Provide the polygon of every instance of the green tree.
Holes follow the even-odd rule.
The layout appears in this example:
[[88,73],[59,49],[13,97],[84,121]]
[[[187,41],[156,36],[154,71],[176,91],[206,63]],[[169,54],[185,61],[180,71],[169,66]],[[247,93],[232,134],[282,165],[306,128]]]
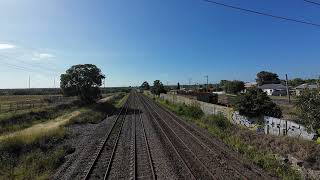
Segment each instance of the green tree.
[[245,85],[244,82],[236,80],[232,81],[226,81],[224,84],[224,90],[227,94],[228,93],[236,94],[244,90],[245,89]]
[[180,83],[178,82],[177,86],[177,90],[180,90]]
[[308,129],[313,131],[314,130],[320,129],[320,94],[319,90],[311,90],[305,89],[300,96],[297,96],[297,100],[296,105],[298,112],[299,118],[299,122],[305,125]]
[[160,95],[160,93],[166,93],[166,91],[161,81],[159,80],[155,80],[151,91],[153,94]]
[[150,88],[150,87],[149,83],[146,81],[142,83],[141,88],[144,90],[149,90]]
[[80,97],[81,100],[87,103],[89,103],[93,102],[98,99],[101,98],[100,86],[102,85],[102,81],[105,77],[101,72],[101,71],[97,66],[90,64],[78,64],[80,65],[75,65],[68,69],[65,74],[61,74],[61,81],[60,86],[65,96],[72,96],[76,95]]
[[281,82],[277,74],[275,73],[264,71],[262,71],[258,73],[257,76],[256,83],[257,81],[258,85],[269,84],[279,84]]
[[291,86],[295,87],[305,83],[305,80],[304,80],[300,78],[295,78],[293,79],[288,81],[288,84]]
[[261,89],[255,88],[249,88],[246,93],[241,94],[236,98],[235,103],[235,109],[240,112],[238,114],[243,115],[252,118],[267,116],[275,117],[278,118],[282,117],[282,113],[279,107],[268,97],[266,93],[264,93]]
[[223,88],[224,88],[225,84],[229,81],[227,80],[221,80],[219,84],[220,87]]

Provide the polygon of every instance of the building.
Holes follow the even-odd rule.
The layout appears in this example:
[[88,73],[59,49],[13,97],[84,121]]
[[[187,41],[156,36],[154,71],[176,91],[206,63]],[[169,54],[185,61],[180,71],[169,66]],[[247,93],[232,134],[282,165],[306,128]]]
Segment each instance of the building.
[[245,89],[252,88],[253,87],[257,87],[257,83],[255,82],[249,82],[245,83]]
[[286,86],[285,86],[281,84],[265,84],[261,86],[258,87],[264,92],[268,94],[266,95],[273,96],[283,96],[287,95]]
[[298,97],[303,91],[307,89],[312,90],[319,88],[318,85],[314,84],[309,84],[311,85],[307,84],[304,84],[300,85],[296,87],[295,88],[295,92]]
[[248,90],[246,89],[257,87],[257,83],[255,82],[249,82],[245,83],[244,87],[246,88],[242,91],[240,92],[243,93],[244,93]]

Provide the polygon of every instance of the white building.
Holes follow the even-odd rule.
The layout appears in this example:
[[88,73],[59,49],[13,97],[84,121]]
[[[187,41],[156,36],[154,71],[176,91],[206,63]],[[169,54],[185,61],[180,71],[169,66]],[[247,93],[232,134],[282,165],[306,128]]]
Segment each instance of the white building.
[[286,86],[285,86],[281,84],[265,84],[261,86],[258,87],[263,90],[262,91],[267,93],[267,95],[272,96],[282,96],[287,95]]

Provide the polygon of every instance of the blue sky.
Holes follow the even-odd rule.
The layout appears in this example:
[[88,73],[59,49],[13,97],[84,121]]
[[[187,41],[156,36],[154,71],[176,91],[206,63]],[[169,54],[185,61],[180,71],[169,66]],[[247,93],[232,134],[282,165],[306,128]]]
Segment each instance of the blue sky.
[[[253,81],[257,72],[264,70],[276,72],[283,78],[286,72],[290,77],[315,78],[320,75],[320,27],[305,25],[242,12],[206,3],[200,0],[139,0],[135,1],[119,0],[1,0],[0,4],[0,88],[23,88],[28,87],[28,77],[31,76],[31,87],[53,87],[55,77],[57,86],[60,74],[73,64],[88,63],[96,64],[107,76],[107,86],[130,86],[139,85],[145,80],[151,82],[156,79],[162,80],[165,84],[188,83],[188,79],[192,77],[192,83],[205,83],[204,75],[209,75],[209,81],[213,83],[225,79],[236,79],[246,81]],[[309,4],[301,0],[217,0],[217,1],[282,16],[303,20],[320,23],[320,6]]]

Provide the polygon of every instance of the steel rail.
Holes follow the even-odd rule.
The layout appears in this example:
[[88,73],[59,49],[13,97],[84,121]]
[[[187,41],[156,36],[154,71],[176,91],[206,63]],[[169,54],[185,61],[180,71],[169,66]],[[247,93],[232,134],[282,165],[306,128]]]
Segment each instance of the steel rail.
[[[133,138],[134,138],[133,142],[134,140],[134,145],[133,149],[134,153],[133,152],[134,157],[133,170],[133,178],[134,180],[137,179],[137,159],[136,142],[137,144],[136,139],[136,109],[134,109],[134,124],[133,128],[134,127],[133,131],[134,135]],[[135,102],[134,99],[135,101],[134,91],[133,93],[133,102]]]
[[217,179],[207,167],[196,155],[185,143],[177,134],[168,124],[168,123],[163,120],[159,113],[155,110],[157,108],[152,108],[152,107],[149,102],[148,103],[146,99],[145,101],[153,111],[165,125],[169,129],[171,130],[176,137],[186,148],[196,159],[199,163],[210,175],[213,179]]
[[[149,162],[152,174],[152,179],[154,180],[158,179],[156,177],[154,166],[153,163],[150,149],[149,145],[148,140],[145,129],[144,124],[142,118],[142,114],[140,109],[139,111],[140,115],[139,116],[139,120],[140,120],[143,132],[144,140],[147,151]],[[140,102],[138,101],[139,99],[139,95],[137,95],[137,102]]]
[[[174,123],[183,128],[185,132],[186,132],[196,139],[200,144],[211,152],[214,153],[213,149],[209,147],[206,143],[203,142],[197,137],[182,125],[183,124],[197,133],[204,138],[213,145],[214,145],[216,149],[220,149],[219,150],[224,152],[224,149],[219,145],[215,142],[214,142],[205,134],[189,124],[176,115],[166,108],[155,102],[155,106],[156,106],[164,111],[166,115],[172,119]],[[238,168],[237,168],[232,165],[226,165],[235,171],[245,179],[250,179],[250,177],[248,177],[239,171]],[[239,162],[240,160],[230,153],[228,152],[226,153],[234,160]],[[150,101],[152,100],[147,99]],[[259,172],[255,172],[258,173],[259,175]]]
[[[116,141],[114,146],[112,152],[110,159],[108,163],[107,169],[105,173],[105,175],[103,179],[106,180],[108,177],[111,169],[113,158],[114,160],[115,153],[118,146],[119,139],[122,132],[123,126],[126,119],[127,112],[129,108],[129,105],[126,109],[126,110],[124,114],[122,123],[119,131],[117,135]],[[127,100],[129,101],[132,99],[129,99],[129,96]]]
[[146,110],[150,112],[149,113],[152,118],[151,118],[153,122],[155,122],[159,128],[162,133],[165,137],[171,146],[174,150],[176,154],[177,154],[179,158],[182,162],[185,167],[191,176],[193,180],[194,179],[195,180],[196,178],[195,176],[187,164],[187,162],[182,157],[170,139],[164,131],[162,127],[160,125],[155,119],[154,115],[152,114],[147,106],[143,101],[144,101],[143,98],[140,98],[141,103],[144,105]]
[[102,152],[104,147],[110,136],[112,132],[116,126],[116,124],[117,124],[120,117],[121,117],[121,113],[122,114],[124,109],[128,110],[126,108],[127,104],[128,106],[128,102],[129,96],[125,103],[122,107],[118,115],[117,116],[116,120],[113,124],[111,128],[111,129],[106,136],[106,138],[104,140],[102,145],[98,151],[98,153],[90,167],[88,172],[86,174],[84,178],[84,180],[88,180],[93,170],[93,168],[96,164]]
[[[156,105],[152,105],[156,108],[158,108],[162,110],[166,116],[173,120],[172,122],[183,129],[183,131],[190,135],[191,135],[192,138],[197,142],[205,149],[214,154],[216,154],[210,147],[201,141],[201,140],[188,130],[171,116],[168,112],[161,109],[162,108],[158,106],[158,104],[154,103],[148,103],[151,104],[156,104]],[[227,167],[229,167],[236,172],[245,179],[249,179],[239,171],[233,167],[229,165],[226,164]],[[219,164],[222,165],[221,161],[219,161]],[[147,98],[149,102],[151,102],[152,101]],[[169,128],[170,126],[166,123]],[[170,129],[172,129],[171,127]],[[170,115],[167,115],[168,114]]]

